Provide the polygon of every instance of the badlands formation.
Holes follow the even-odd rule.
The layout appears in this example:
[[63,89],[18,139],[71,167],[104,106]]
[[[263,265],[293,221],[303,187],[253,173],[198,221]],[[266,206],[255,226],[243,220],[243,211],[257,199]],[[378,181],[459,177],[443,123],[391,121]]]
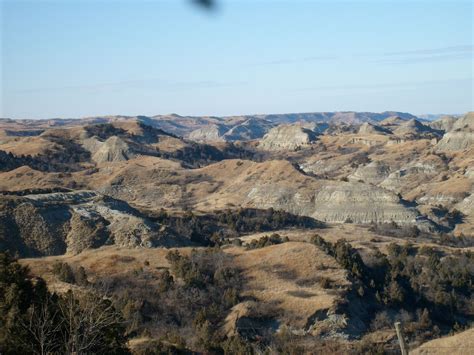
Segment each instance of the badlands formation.
[[[49,288],[59,293],[82,287],[60,280],[54,270],[58,262],[69,263],[74,270],[82,266],[95,286],[106,279],[113,300],[133,322],[127,323],[129,348],[136,353],[145,353],[159,342],[161,347],[203,351],[218,345],[202,344],[203,328],[195,328],[200,319],[209,319],[214,337],[228,341],[218,349],[240,346],[236,339],[265,344],[285,353],[284,346],[318,349],[322,353],[371,353],[396,350],[397,344],[392,321],[405,319],[411,348],[423,354],[429,346],[420,343],[467,326],[473,320],[472,301],[474,230],[474,112],[428,122],[407,113],[327,112],[313,113],[219,117],[192,117],[173,114],[149,117],[104,116],[79,119],[24,120],[0,119],[0,251],[8,250],[31,268],[32,275],[46,279]],[[192,268],[209,267],[211,261],[235,269],[243,278],[231,289],[214,291],[233,302],[196,310],[193,305],[214,298],[203,285],[186,290],[188,280],[176,265],[188,259]],[[227,278],[214,271],[205,279],[218,283]],[[123,297],[138,299],[133,305],[123,301]],[[170,289],[163,287],[163,279],[173,283]],[[178,251],[183,256],[170,255],[169,250]],[[211,314],[219,306],[220,315]]]
[[[67,216],[68,228],[56,226],[62,233],[53,233],[62,247],[45,247],[45,254],[64,252],[66,240],[72,239],[79,220],[94,220],[99,217],[107,221],[103,227],[114,235],[120,233],[108,216],[107,207],[100,209],[89,199],[104,201],[112,198],[127,206],[128,211],[116,212],[133,216],[132,210],[154,212],[163,208],[173,213],[191,209],[197,213],[211,213],[217,210],[247,208],[283,210],[294,215],[310,217],[325,223],[392,224],[413,226],[424,232],[473,236],[473,214],[472,203],[474,154],[474,114],[469,113],[461,117],[443,117],[439,121],[426,124],[411,117],[340,113],[330,115],[325,126],[321,126],[322,114],[280,115],[260,117],[202,118],[147,118],[109,117],[77,120],[27,121],[1,120],[0,156],[3,161],[0,181],[4,210],[2,217],[7,219],[15,232],[1,235],[3,242],[27,239],[28,221],[16,217],[18,206],[32,205],[32,214],[43,220],[44,213],[59,210]],[[113,243],[140,245],[157,245],[159,239],[141,235],[151,233],[140,227],[133,243],[118,236],[109,240]],[[183,138],[156,127],[168,125],[172,122],[175,127],[189,127],[188,138]],[[226,137],[240,138],[244,139],[226,143]],[[47,193],[48,189],[64,189],[59,192]],[[79,217],[73,218],[80,210],[85,212]],[[94,206],[94,210],[87,209],[87,204]],[[143,216],[142,227],[148,223]],[[210,120],[221,122],[209,125]],[[85,199],[83,191],[90,191]],[[366,121],[360,125],[358,119]]]

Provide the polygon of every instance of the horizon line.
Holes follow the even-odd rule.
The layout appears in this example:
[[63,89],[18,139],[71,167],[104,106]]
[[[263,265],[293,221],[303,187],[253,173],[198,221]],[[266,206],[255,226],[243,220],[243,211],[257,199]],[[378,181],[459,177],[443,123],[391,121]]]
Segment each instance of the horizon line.
[[223,119],[244,116],[260,116],[279,115],[302,114],[322,114],[345,113],[368,113],[381,114],[390,112],[404,114],[409,114],[418,118],[423,118],[423,116],[460,116],[473,111],[472,109],[464,112],[446,113],[447,112],[437,113],[428,112],[422,113],[414,113],[406,111],[387,110],[381,111],[369,111],[365,110],[361,111],[353,110],[343,110],[339,111],[335,110],[336,111],[308,111],[300,112],[296,111],[292,112],[270,113],[254,113],[248,114],[248,113],[224,115],[206,115],[208,114],[200,115],[183,115],[175,112],[169,113],[163,113],[151,115],[139,114],[134,115],[116,114],[91,115],[75,117],[64,117],[32,118],[24,118],[0,117],[0,120],[26,121],[30,120],[37,121],[60,120],[77,120],[97,118],[122,117],[127,118],[137,118],[141,117],[152,118],[163,116],[173,116],[195,118],[218,118]]

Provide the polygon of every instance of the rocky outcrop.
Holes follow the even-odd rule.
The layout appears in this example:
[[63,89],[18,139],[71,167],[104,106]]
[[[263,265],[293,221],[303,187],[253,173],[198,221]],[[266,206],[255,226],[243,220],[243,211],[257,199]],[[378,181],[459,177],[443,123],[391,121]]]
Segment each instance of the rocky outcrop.
[[[379,138],[373,136],[369,138],[365,136],[360,136],[362,137],[354,137],[349,140],[349,143],[354,144],[362,144],[366,145],[370,147],[384,144],[387,141],[382,138],[381,136],[382,139],[377,139]],[[387,144],[390,142],[388,140]]]
[[465,115],[457,120],[454,124],[453,126],[453,130],[459,130],[470,131],[470,132],[474,131],[474,112],[470,112]]
[[258,184],[249,191],[245,205],[251,205],[260,208],[269,208],[282,209],[294,214],[310,216],[322,221],[336,223],[348,222],[353,223],[388,223],[393,221],[399,224],[415,224],[418,213],[415,209],[404,206],[396,195],[384,189],[361,183],[327,182],[314,190],[296,189],[289,187],[264,185]]
[[[322,180],[306,181],[303,186],[290,186],[283,184],[264,185],[264,187],[255,186],[253,190],[261,191],[261,194],[256,201],[262,204],[279,208],[285,209],[292,213],[310,216],[323,221],[340,223],[348,221],[355,223],[385,223],[393,221],[403,224],[408,223],[414,223],[415,217],[418,213],[414,210],[405,206],[396,194],[382,188],[375,187],[366,183]],[[255,194],[250,197],[255,198]],[[294,180],[298,179],[295,175]]]
[[357,133],[358,129],[358,126],[356,125],[340,123],[338,124],[330,124],[328,128],[325,130],[325,134],[328,135],[340,135],[349,134],[353,133],[353,134]]
[[70,211],[67,207],[61,206],[48,206],[36,203],[25,198],[7,197],[0,198],[0,250],[8,250],[21,256],[34,256],[55,255],[64,254],[66,250],[67,246],[65,241],[71,215]]
[[456,205],[456,208],[464,214],[468,216],[474,217],[474,188],[471,192],[471,194]]
[[462,201],[455,205],[455,208],[463,214],[461,219],[457,222],[461,222],[456,225],[454,233],[457,235],[463,235],[469,237],[474,237],[474,184],[473,188],[468,196],[462,200]]
[[358,133],[361,134],[391,134],[391,131],[385,128],[366,122],[359,127],[359,129]]
[[24,257],[54,255],[69,253],[76,254],[88,248],[96,248],[106,244],[113,244],[125,247],[151,247],[162,243],[168,236],[159,232],[159,227],[131,207],[127,203],[103,196],[93,191],[80,191],[67,193],[54,193],[35,195],[27,195],[22,197],[10,196],[4,196],[0,198],[0,247],[15,252]]
[[400,193],[417,187],[421,184],[431,181],[436,176],[445,169],[445,165],[439,161],[431,161],[433,162],[425,161],[415,161],[406,165],[402,168],[391,172],[384,180],[379,183],[380,186],[388,190]]
[[322,122],[309,122],[307,123],[302,123],[301,126],[310,130],[314,132],[319,135],[320,134],[324,134],[327,129],[328,129],[330,125],[328,123]]
[[386,144],[388,146],[399,145],[403,144],[407,142],[407,139],[397,137],[393,137],[388,140]]
[[191,140],[201,142],[224,141],[223,135],[228,129],[228,127],[221,125],[213,124],[198,129],[191,132],[187,137]]
[[437,150],[442,151],[452,151],[463,150],[472,146],[474,146],[474,132],[456,131],[452,131],[444,134],[443,138],[440,140],[436,146]]
[[267,133],[259,143],[259,148],[265,150],[293,150],[309,146],[316,141],[317,137],[316,133],[299,125],[281,125],[274,128]]
[[313,215],[316,218],[328,222],[375,223],[388,223],[393,221],[399,224],[411,224],[416,223],[417,210],[404,206],[396,195],[386,190],[365,184],[359,183],[344,183],[342,184],[333,184],[326,186],[315,193],[314,199],[315,211]]
[[474,113],[471,112],[458,119],[454,124],[452,130],[444,134],[442,139],[437,143],[436,149],[442,151],[452,151],[463,150],[474,146]]
[[379,122],[379,125],[384,126],[397,126],[406,122],[406,119],[403,118],[399,116],[391,116],[384,119]]
[[457,117],[453,116],[446,116],[439,118],[440,119],[428,123],[429,126],[434,129],[446,132],[452,130],[455,123],[458,119]]
[[233,127],[228,131],[224,135],[224,139],[227,141],[247,140],[251,140],[261,138],[272,128],[274,127],[274,124],[269,121],[263,119],[259,119],[251,118],[238,125]]
[[156,147],[163,141],[176,140],[176,145],[180,144],[182,140],[174,136],[159,129],[148,126],[141,122],[137,121],[125,121],[112,124],[91,125],[83,127],[83,131],[76,140],[84,149],[90,153],[91,160],[96,163],[125,161],[133,158],[139,155],[157,155],[157,151]]
[[244,141],[256,139],[263,137],[274,125],[273,123],[261,118],[250,118],[242,122],[228,122],[226,125],[222,124],[214,124],[203,127],[191,132],[188,136],[189,139],[194,141],[201,142],[237,141]]
[[375,161],[363,166],[359,166],[356,171],[352,174],[348,176],[349,179],[355,181],[361,181],[375,185],[380,183],[388,177],[390,173],[390,166],[382,161]]
[[464,174],[467,178],[474,180],[474,166],[472,167],[467,168]]
[[129,146],[125,141],[118,137],[114,136],[109,138],[108,138],[92,156],[92,158],[96,163],[107,162],[124,161],[129,159],[133,157],[134,155]]
[[96,213],[90,213],[86,214],[80,213],[76,210],[72,208],[71,212],[72,216],[69,222],[69,230],[65,238],[65,240],[67,247],[67,252],[74,254],[90,248],[97,248],[108,243],[110,235],[109,231],[106,226],[110,223],[100,215]]
[[393,130],[393,133],[397,135],[419,135],[425,133],[431,133],[434,131],[430,127],[423,124],[417,120],[415,119],[411,119],[413,120],[405,121],[403,122],[398,125],[398,127]]

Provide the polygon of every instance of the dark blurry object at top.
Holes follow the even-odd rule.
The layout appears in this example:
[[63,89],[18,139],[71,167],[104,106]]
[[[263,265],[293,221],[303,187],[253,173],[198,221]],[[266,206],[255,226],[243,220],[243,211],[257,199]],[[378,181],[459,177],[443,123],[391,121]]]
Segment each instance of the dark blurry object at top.
[[214,7],[215,5],[215,1],[211,0],[190,0],[197,5],[206,9],[210,9]]

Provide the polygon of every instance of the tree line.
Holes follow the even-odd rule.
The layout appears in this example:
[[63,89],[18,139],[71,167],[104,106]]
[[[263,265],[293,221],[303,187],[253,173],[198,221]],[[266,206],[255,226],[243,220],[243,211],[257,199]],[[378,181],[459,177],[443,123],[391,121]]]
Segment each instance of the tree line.
[[61,295],[49,292],[44,280],[40,278],[31,278],[27,268],[21,265],[7,253],[0,253],[0,354],[43,354],[60,353],[69,354],[92,353],[127,354],[124,323],[120,314],[113,306],[111,301],[91,289],[76,291],[71,290]]
[[420,340],[469,326],[474,320],[474,300],[472,296],[474,280],[474,254],[469,251],[459,251],[453,255],[444,255],[441,251],[425,246],[417,248],[408,243],[404,245],[390,244],[386,255],[377,250],[363,257],[346,241],[342,239],[333,244],[316,235],[311,240],[324,252],[334,257],[339,264],[347,270],[353,282],[353,294],[364,300],[369,316],[366,320],[375,329],[392,328],[394,320],[403,320],[406,324],[405,330],[412,339]]

